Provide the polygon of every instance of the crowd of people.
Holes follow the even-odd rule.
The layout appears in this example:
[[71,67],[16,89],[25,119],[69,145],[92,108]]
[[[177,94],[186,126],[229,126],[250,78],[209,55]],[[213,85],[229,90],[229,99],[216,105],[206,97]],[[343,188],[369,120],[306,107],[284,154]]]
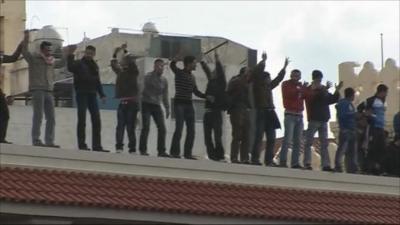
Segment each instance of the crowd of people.
[[[168,95],[168,81],[163,75],[164,67],[167,63],[162,59],[155,59],[153,69],[144,76],[144,88],[140,91],[138,78],[139,70],[136,64],[137,56],[128,52],[126,43],[115,49],[110,61],[112,69],[116,76],[115,89],[115,98],[119,99],[115,137],[117,154],[124,151],[124,133],[127,132],[129,153],[135,153],[137,145],[135,131],[138,112],[142,115],[142,128],[139,141],[139,155],[148,156],[147,145],[151,119],[152,117],[158,130],[157,147],[159,157],[197,159],[192,153],[195,136],[195,112],[192,100],[192,94],[205,100],[205,112],[203,121],[206,152],[210,160],[225,162],[225,152],[222,140],[223,115],[225,111],[229,114],[232,127],[232,138],[230,154],[230,163],[236,163],[311,170],[312,153],[311,148],[314,142],[314,136],[317,131],[320,143],[321,171],[376,174],[400,175],[400,111],[396,114],[393,124],[395,132],[395,139],[389,141],[385,132],[385,99],[388,93],[388,87],[382,83],[378,86],[375,94],[363,102],[356,108],[353,104],[356,90],[347,86],[341,99],[340,92],[344,83],[335,84],[333,93],[329,91],[332,87],[332,82],[322,83],[323,73],[318,70],[313,70],[311,83],[301,82],[301,71],[297,69],[291,70],[289,80],[283,81],[290,61],[286,57],[283,67],[274,79],[265,69],[267,54],[263,52],[261,61],[255,67],[244,67],[227,82],[223,65],[217,53],[215,53],[215,68],[213,72],[203,60],[200,64],[208,79],[207,87],[204,92],[199,90],[192,71],[196,70],[197,61],[194,56],[177,56],[170,60],[169,66],[175,75],[175,94],[174,98],[175,128],[168,153],[166,146],[166,133],[165,118],[170,117],[170,105]],[[70,45],[64,49],[64,57],[57,59],[53,57],[50,42],[44,41],[40,44],[40,53],[28,52],[29,32],[25,32],[24,39],[12,55],[1,55],[1,63],[13,63],[22,55],[29,65],[29,90],[32,95],[33,118],[31,135],[33,146],[60,148],[55,143],[55,120],[53,92],[54,68],[66,66],[73,75],[77,109],[77,143],[79,150],[106,152],[101,143],[101,120],[97,98],[106,99],[100,80],[99,68],[95,60],[96,48],[90,45],[86,46],[83,57],[79,59],[75,58],[76,45]],[[273,90],[281,84],[284,110],[284,135],[278,163],[274,162],[274,152],[277,129],[281,128],[281,124],[275,111]],[[330,109],[331,104],[336,104],[338,125],[340,129],[338,145],[333,167],[328,152],[328,122],[331,118]],[[8,105],[10,101],[0,89],[0,143],[7,143],[6,134],[9,117]],[[92,125],[92,144],[90,149],[86,142],[85,128],[86,124],[86,111],[89,111]],[[255,131],[250,131],[250,111],[255,108]],[[43,114],[47,120],[43,143],[40,132]],[[308,127],[303,137],[303,111],[307,110]],[[266,139],[264,159],[260,159],[261,145],[265,133]],[[180,144],[184,125],[186,125],[186,136],[182,152]],[[303,163],[300,162],[301,142],[305,138]],[[289,148],[292,149],[290,163],[287,156]],[[183,69],[177,66],[177,61],[183,61]],[[255,141],[251,150],[250,141]],[[253,93],[249,95],[250,85]]]

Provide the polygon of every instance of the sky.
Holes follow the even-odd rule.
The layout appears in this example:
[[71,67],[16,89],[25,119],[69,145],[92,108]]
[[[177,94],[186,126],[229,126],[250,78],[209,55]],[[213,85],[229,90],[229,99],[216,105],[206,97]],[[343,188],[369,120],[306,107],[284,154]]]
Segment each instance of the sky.
[[400,56],[399,50],[400,46],[399,41],[400,26],[399,21],[400,1],[218,1],[66,1],[31,1],[27,0],[27,28],[37,28],[51,24],[58,28],[65,40],[65,44],[71,44],[79,42],[83,39],[84,32],[90,39],[109,33],[111,27],[127,28],[135,30],[140,30],[145,22],[154,22],[160,32],[198,35],[221,36],[243,44],[258,51],[260,55],[264,49],[268,54],[267,69],[272,74],[277,74],[282,66],[286,55],[292,60],[289,69],[297,68],[301,70],[305,79],[310,79],[311,70],[318,69],[322,71],[327,79],[337,83],[337,64],[346,61],[355,61],[362,64],[366,61],[372,61],[377,69],[381,68],[380,33],[383,33],[385,59],[390,57],[395,59],[398,65]]

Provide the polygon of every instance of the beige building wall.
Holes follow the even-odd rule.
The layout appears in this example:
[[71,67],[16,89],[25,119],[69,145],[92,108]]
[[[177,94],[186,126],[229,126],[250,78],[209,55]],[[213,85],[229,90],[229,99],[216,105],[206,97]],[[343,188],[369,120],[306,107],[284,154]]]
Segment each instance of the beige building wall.
[[[19,43],[23,37],[23,31],[25,30],[26,12],[26,1],[24,0],[14,1],[16,0],[0,0],[0,51],[2,51],[6,54],[12,54]],[[11,89],[10,80],[10,75],[11,71],[15,69],[15,65],[11,64],[4,64],[1,66],[0,73],[1,87],[6,94],[9,94]]]

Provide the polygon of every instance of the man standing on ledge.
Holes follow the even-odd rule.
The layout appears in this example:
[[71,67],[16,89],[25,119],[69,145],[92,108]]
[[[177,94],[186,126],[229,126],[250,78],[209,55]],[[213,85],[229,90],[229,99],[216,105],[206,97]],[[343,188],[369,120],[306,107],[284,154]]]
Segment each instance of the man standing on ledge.
[[90,45],[86,47],[84,56],[79,60],[74,60],[74,56],[73,54],[76,49],[76,46],[69,46],[68,65],[68,70],[74,74],[74,85],[76,93],[76,97],[78,116],[77,134],[78,140],[78,146],[80,150],[90,150],[85,142],[86,142],[85,130],[86,124],[86,110],[88,109],[91,115],[92,127],[92,151],[107,152],[109,151],[103,149],[101,143],[101,125],[100,114],[97,99],[97,92],[104,103],[106,98],[101,85],[98,65],[94,60],[96,48]]
[[[25,31],[25,35],[22,44],[22,53],[29,66],[29,90],[32,95],[33,118],[32,125],[32,142],[34,146],[54,147],[59,148],[59,146],[54,143],[55,135],[55,124],[54,101],[53,91],[54,85],[54,78],[55,74],[54,69],[63,67],[65,64],[64,56],[61,60],[56,60],[52,55],[52,50],[51,49],[52,45],[50,42],[44,41],[40,44],[40,53],[32,53],[28,51],[29,31]],[[41,126],[43,115],[43,111],[46,119],[45,139],[45,143],[41,142],[40,135]]]
[[192,100],[192,93],[201,98],[206,98],[206,95],[198,90],[192,71],[196,69],[196,58],[193,56],[186,56],[183,61],[184,65],[184,69],[179,69],[176,65],[176,58],[172,59],[170,66],[175,75],[175,88],[176,90],[174,100],[174,106],[176,125],[171,145],[170,152],[171,157],[176,158],[180,158],[180,143],[184,121],[186,124],[186,128],[187,133],[185,142],[184,147],[184,158],[189,159],[196,160],[196,158],[192,156],[192,150],[194,142],[195,134],[195,114],[193,105]]

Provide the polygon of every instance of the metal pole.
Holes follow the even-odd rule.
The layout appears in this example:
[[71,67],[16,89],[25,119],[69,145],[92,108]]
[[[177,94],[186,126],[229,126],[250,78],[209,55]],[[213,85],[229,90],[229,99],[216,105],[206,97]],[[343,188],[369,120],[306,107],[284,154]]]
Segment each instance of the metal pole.
[[384,62],[383,47],[383,33],[380,34],[381,40],[381,68],[383,68]]

